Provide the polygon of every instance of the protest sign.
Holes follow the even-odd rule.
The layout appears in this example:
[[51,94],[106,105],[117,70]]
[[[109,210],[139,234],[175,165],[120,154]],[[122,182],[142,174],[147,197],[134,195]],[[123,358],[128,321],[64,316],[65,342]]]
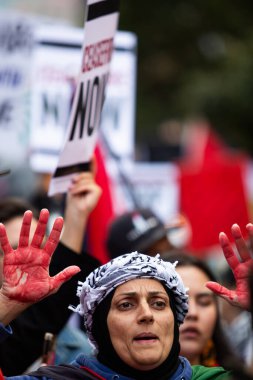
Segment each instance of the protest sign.
[[108,159],[113,158],[120,161],[129,159],[134,160],[135,132],[135,117],[136,95],[136,60],[137,38],[135,34],[130,32],[117,32],[115,36],[114,50],[111,65],[107,89],[105,105],[102,112],[101,123],[101,127],[102,141],[106,144],[105,148],[109,157]]
[[[170,163],[132,162],[131,164],[125,166],[121,176],[114,175],[112,182],[112,196],[114,203],[115,214],[120,214],[128,210],[141,207],[152,209],[166,224],[174,215],[178,214],[180,205],[179,204],[179,171],[177,165]],[[113,167],[111,167],[109,172],[113,173]]]
[[29,19],[23,15],[4,12],[0,16],[0,53],[1,55],[0,66],[0,159],[1,165],[12,168],[16,168],[23,164],[28,155],[29,131],[29,102],[31,77],[30,77],[33,48],[33,25]]
[[83,48],[81,66],[81,72],[79,76],[65,142],[63,149],[60,155],[57,167],[50,184],[49,191],[49,196],[59,192],[66,192],[72,177],[77,172],[87,170],[95,148],[103,103],[104,103],[106,85],[109,73],[109,69],[113,48],[113,41],[117,26],[119,13],[118,11],[119,1],[113,0],[96,1],[92,0],[87,0],[87,7]]
[[77,77],[80,70],[81,54],[83,35],[83,29],[64,25],[44,25],[36,28],[35,33],[35,38],[36,42],[33,63],[33,77],[31,107],[31,125],[30,148],[30,164],[33,171],[45,173],[53,173],[56,168],[59,155],[62,148],[67,128],[71,106],[75,90]]
[[[33,63],[33,74],[31,118],[30,164],[33,171],[44,173],[53,173],[56,168],[60,152],[64,143],[72,100],[79,71],[82,51],[83,29],[62,25],[44,25],[36,28],[35,33],[36,42]],[[135,118],[136,68],[136,53],[137,39],[135,34],[127,31],[117,31],[115,37],[109,77],[106,90],[106,98],[101,117],[101,123],[99,131],[107,160],[114,159],[121,161],[128,158],[133,159],[134,153]]]

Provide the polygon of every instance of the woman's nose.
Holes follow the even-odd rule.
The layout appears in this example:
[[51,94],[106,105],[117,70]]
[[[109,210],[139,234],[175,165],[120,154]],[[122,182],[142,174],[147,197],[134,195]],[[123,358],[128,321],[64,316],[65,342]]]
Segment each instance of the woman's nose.
[[140,303],[138,310],[138,322],[141,323],[152,323],[154,320],[154,318],[152,310],[148,302],[144,301]]
[[197,305],[195,300],[190,298],[189,301],[189,307],[188,312],[186,316],[187,319],[192,318],[196,319],[198,316],[198,310]]

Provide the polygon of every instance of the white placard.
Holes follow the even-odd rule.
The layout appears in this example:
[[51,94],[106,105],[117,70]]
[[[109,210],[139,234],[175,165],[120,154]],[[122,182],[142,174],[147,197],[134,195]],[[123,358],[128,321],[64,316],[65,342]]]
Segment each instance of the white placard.
[[100,121],[101,113],[105,95],[105,89],[109,73],[109,69],[113,48],[113,41],[118,23],[118,1],[114,0],[107,0],[96,2],[87,1],[87,18],[85,24],[85,32],[81,68],[70,117],[65,144],[59,158],[58,165],[50,184],[49,191],[49,195],[61,192],[66,192],[72,177],[75,173],[86,169],[92,157],[97,139],[98,128]]
[[152,209],[166,224],[174,215],[178,214],[179,210],[179,186],[178,182],[179,174],[178,168],[174,163],[169,163],[133,162],[119,168],[116,161],[110,160],[107,167],[111,179],[112,189],[115,213],[120,214],[128,210],[141,207]]
[[30,106],[29,101],[31,76],[30,78],[33,47],[33,25],[29,19],[23,15],[2,12],[0,16],[0,53],[1,57],[0,64],[0,158],[1,166],[16,168],[23,164],[28,155],[29,131],[29,114]]
[[33,171],[42,172],[53,173],[56,168],[60,151],[61,151],[66,133],[70,112],[71,105],[76,85],[77,77],[80,70],[81,54],[83,35],[83,29],[66,26],[45,25],[36,29],[36,46],[34,54],[33,67],[33,88],[32,93],[30,155],[30,164]]
[[137,38],[134,33],[126,32],[117,32],[115,38],[115,50],[112,59],[108,86],[107,87],[106,100],[102,114],[101,121],[101,128],[102,136],[109,154],[115,159],[122,160],[128,159],[133,160],[134,156],[135,126],[136,85],[136,60]]
[[[30,162],[33,172],[51,173],[55,171],[66,133],[73,91],[73,87],[76,83],[80,69],[83,35],[83,29],[64,26],[45,25],[36,28],[36,44],[33,63],[34,68],[32,97],[31,118]],[[114,49],[110,69],[109,79],[107,85],[105,102],[101,117],[101,125],[99,131],[103,137],[106,147],[108,159],[116,159],[121,160],[127,158],[133,159],[134,153],[135,119],[136,67],[136,55],[137,39],[135,34],[127,31],[117,31],[114,40]]]

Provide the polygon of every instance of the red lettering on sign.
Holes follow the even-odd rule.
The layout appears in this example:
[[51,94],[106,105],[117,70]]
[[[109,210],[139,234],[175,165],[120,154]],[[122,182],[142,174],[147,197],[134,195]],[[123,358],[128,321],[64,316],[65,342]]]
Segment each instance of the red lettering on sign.
[[112,39],[107,39],[99,42],[95,44],[92,44],[86,47],[85,50],[83,57],[82,68],[82,72],[86,72],[91,70],[100,66],[103,66],[110,62],[113,49],[113,39],[111,38]]

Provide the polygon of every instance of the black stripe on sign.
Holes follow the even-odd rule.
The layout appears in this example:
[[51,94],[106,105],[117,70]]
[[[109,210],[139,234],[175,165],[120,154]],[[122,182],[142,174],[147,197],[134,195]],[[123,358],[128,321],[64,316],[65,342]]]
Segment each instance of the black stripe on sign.
[[89,5],[88,10],[87,21],[90,21],[97,18],[111,14],[119,11],[119,0],[103,0],[105,1],[100,1],[100,2]]
[[54,173],[54,177],[60,177],[75,173],[87,171],[90,171],[91,162],[87,162],[85,163],[78,163],[70,166],[62,167],[57,168],[56,172]]
[[81,49],[82,45],[82,43],[69,43],[63,42],[53,41],[41,40],[43,41],[39,41],[39,45],[45,46],[49,46],[62,48]]

